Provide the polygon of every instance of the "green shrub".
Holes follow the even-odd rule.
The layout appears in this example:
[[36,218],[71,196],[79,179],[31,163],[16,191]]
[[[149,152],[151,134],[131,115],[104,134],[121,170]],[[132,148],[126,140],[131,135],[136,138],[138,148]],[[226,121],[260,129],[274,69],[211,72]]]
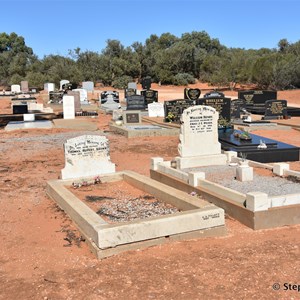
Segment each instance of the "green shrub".
[[118,77],[112,82],[112,86],[117,89],[122,89],[127,88],[128,84],[128,83],[133,81],[132,77],[125,75],[124,76]]
[[187,73],[178,73],[178,74],[174,76],[173,83],[175,85],[186,85],[195,83],[195,78],[191,75]]

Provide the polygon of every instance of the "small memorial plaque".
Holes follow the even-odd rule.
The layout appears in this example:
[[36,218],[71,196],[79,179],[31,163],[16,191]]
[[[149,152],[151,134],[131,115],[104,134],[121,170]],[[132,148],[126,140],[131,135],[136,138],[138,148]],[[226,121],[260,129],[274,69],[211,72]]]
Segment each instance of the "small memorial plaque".
[[195,100],[199,99],[199,98],[201,94],[201,90],[197,88],[194,89],[190,88],[185,88],[184,91],[184,98],[187,99],[191,100]]
[[115,172],[115,164],[111,163],[109,153],[109,144],[108,140],[105,136],[89,135],[85,135],[70,139],[64,144],[65,156],[65,167],[62,171],[62,179],[81,178],[79,177],[94,176]]
[[123,119],[124,125],[129,124],[141,123],[141,113],[136,111],[124,111],[123,114]]

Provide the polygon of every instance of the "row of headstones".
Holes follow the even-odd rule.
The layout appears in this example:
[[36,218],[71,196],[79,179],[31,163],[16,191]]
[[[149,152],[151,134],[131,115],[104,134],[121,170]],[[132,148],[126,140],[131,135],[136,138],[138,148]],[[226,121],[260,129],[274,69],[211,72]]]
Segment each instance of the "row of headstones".
[[[82,82],[82,89],[84,89],[89,92],[93,92],[94,90],[94,82],[90,81],[85,81],[87,82]],[[55,91],[55,84],[53,83],[45,83],[44,86],[44,90],[48,92],[48,93],[51,92]],[[61,80],[60,82],[60,86],[59,90],[63,90],[64,85],[70,84],[70,81],[68,80]]]
[[[108,139],[104,136],[90,135],[86,135],[70,139],[64,144],[65,156],[65,167],[62,171],[62,179],[77,178],[87,176],[95,176],[115,172],[115,165],[110,160],[110,151]],[[218,125],[217,127],[218,113],[214,108],[207,106],[196,106],[185,109],[182,119],[179,149],[179,153],[181,157],[190,157],[210,155],[217,155],[221,154],[221,147],[218,141]],[[64,99],[64,103],[68,102],[68,99]]]

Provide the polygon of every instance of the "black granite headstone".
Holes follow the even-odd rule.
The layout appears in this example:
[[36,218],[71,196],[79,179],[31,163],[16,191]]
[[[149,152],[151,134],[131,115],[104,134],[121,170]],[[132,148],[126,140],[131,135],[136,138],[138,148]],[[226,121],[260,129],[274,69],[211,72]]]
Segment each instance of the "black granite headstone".
[[145,110],[145,100],[144,96],[140,95],[132,95],[127,97],[127,110]]
[[257,90],[249,90],[245,91],[239,91],[238,94],[238,98],[246,101],[246,106],[249,107],[254,106],[258,106],[265,107],[265,103],[268,99],[269,100],[277,99],[277,93],[276,91],[272,91],[262,90],[261,91]]
[[[194,100],[182,99],[178,99],[176,100],[166,101],[164,102],[165,120],[167,122],[171,122],[169,121],[176,122],[180,122],[180,118],[184,110],[185,109],[192,106],[196,105],[196,101]],[[171,121],[168,117],[168,115],[172,115],[173,117]]]
[[231,101],[231,119],[240,119],[241,117],[241,113],[243,113],[243,110],[246,109],[245,100],[239,99],[234,99],[232,100]]
[[190,88],[185,88],[184,91],[184,99],[195,100],[199,99],[199,98],[201,94],[201,90],[197,88],[194,89]]
[[230,98],[220,97],[207,97],[205,98],[201,98],[197,100],[197,105],[203,105],[210,106],[214,108],[218,111],[219,115],[219,118],[218,123],[219,127],[228,127],[231,121],[231,100]]
[[148,76],[142,79],[142,88],[146,90],[149,90],[151,87],[151,77]]
[[141,91],[141,95],[144,96],[146,104],[147,105],[154,102],[158,102],[158,91],[149,89],[147,90],[145,90]]
[[28,108],[27,104],[21,104],[19,105],[13,105],[13,114],[24,114],[28,113]]
[[130,88],[125,89],[125,93],[124,91],[125,97],[126,99],[131,96],[136,95],[136,89]]
[[286,118],[288,116],[287,109],[287,101],[285,100],[267,100],[265,103],[265,114],[263,119],[266,120],[282,118]]

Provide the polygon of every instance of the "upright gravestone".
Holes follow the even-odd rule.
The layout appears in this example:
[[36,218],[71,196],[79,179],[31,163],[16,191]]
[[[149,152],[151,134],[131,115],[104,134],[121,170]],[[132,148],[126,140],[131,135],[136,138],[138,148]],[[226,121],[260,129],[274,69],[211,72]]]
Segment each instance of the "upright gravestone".
[[148,113],[149,117],[164,117],[164,107],[162,103],[157,102],[153,102],[153,103],[148,104]]
[[11,85],[11,92],[14,93],[20,93],[21,92],[21,88],[20,85]]
[[127,110],[145,110],[145,101],[144,96],[138,95],[132,95],[127,98]]
[[63,115],[64,119],[75,119],[75,103],[74,96],[63,96]]
[[196,101],[192,100],[183,99],[179,99],[177,100],[165,101],[164,103],[165,117],[165,121],[168,122],[180,122],[180,118],[182,114],[185,109],[190,107],[196,105]]
[[184,99],[194,100],[198,100],[201,94],[201,90],[197,88],[185,88],[184,91]]
[[129,82],[128,85],[128,89],[132,89],[136,90],[137,89],[137,85],[136,82]]
[[82,88],[86,90],[88,92],[93,92],[94,90],[94,82],[90,81],[85,81],[87,82],[82,82]]
[[148,77],[143,78],[141,84],[142,84],[142,88],[146,90],[149,90],[151,87],[151,77],[147,76]]
[[231,120],[231,100],[230,98],[220,97],[206,97],[197,100],[197,105],[201,105],[210,106],[214,108],[218,111],[219,115],[219,118],[218,123],[219,127],[226,127],[230,124]]
[[71,91],[79,92],[80,98],[80,103],[83,105],[87,105],[89,104],[88,99],[88,97],[87,90],[82,88],[83,89],[74,89]]
[[265,120],[275,119],[284,118],[288,118],[287,107],[287,101],[285,100],[267,100],[265,103],[265,114],[263,118]]
[[72,96],[74,97],[74,101],[75,113],[81,111],[81,106],[80,95],[79,91],[71,90],[73,91],[68,91],[67,94],[68,96]]
[[64,89],[63,88],[63,85],[70,83],[70,81],[68,80],[61,80],[60,83],[60,90]]
[[128,88],[126,90],[125,88],[124,94],[127,101],[128,97],[133,96],[137,94],[137,90],[136,89]]
[[176,157],[177,163],[177,168],[181,169],[191,167],[206,165],[215,165],[219,164],[221,165],[225,164],[227,159],[225,154],[221,154],[221,145],[218,140],[218,112],[212,107],[199,105],[185,109],[181,117],[180,143],[178,146],[178,150],[180,157]]
[[24,93],[28,93],[29,91],[28,81],[21,81],[21,91]]
[[106,97],[106,101],[102,104],[101,103],[101,108],[107,111],[112,111],[118,109],[120,107],[120,103],[119,103],[115,101],[114,100],[113,95],[109,95]]
[[101,93],[99,99],[100,104],[101,104],[105,103],[108,99],[114,98],[112,99],[117,103],[119,103],[120,102],[119,97],[119,93],[116,91],[104,91],[102,92]]
[[141,91],[141,95],[144,96],[145,100],[145,104],[147,105],[154,102],[158,102],[158,91],[154,90],[152,90],[148,89],[150,90],[145,90]]
[[241,118],[241,114],[243,114],[243,111],[246,109],[245,100],[239,99],[234,99],[232,100],[231,101],[231,119],[239,119]]
[[48,92],[48,95],[50,91],[51,92],[55,91],[55,84],[53,83],[45,83],[44,86],[44,90]]
[[84,135],[74,138],[70,139],[64,144],[65,156],[65,167],[61,170],[62,178],[63,179],[81,178],[84,177],[95,176],[103,174],[114,173],[115,171],[115,165],[110,160],[109,147],[109,143],[108,139],[104,136],[88,135]]

